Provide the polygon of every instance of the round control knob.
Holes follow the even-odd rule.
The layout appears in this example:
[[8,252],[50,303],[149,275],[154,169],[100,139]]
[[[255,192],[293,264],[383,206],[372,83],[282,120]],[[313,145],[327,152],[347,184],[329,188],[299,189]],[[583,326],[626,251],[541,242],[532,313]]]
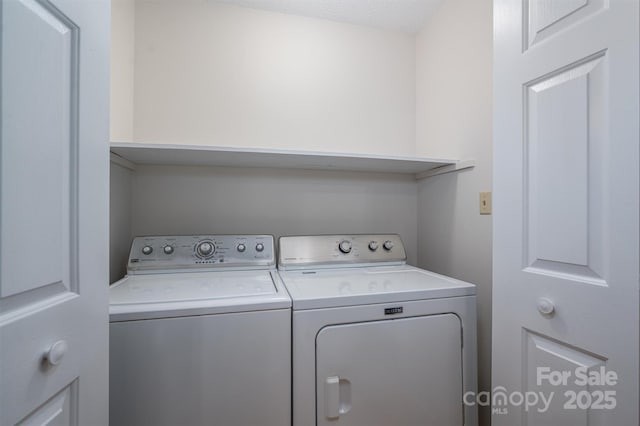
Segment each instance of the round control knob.
[[237,251],[242,253],[243,252],[246,250],[246,245],[242,243],[241,243],[237,245]]
[[394,246],[393,242],[389,240],[388,240],[383,243],[383,248],[388,251],[390,251]]
[[264,251],[264,244],[260,243],[257,243],[255,248],[256,250],[256,251],[260,252]]
[[153,247],[147,245],[143,247],[142,250],[141,250],[144,255],[150,255],[153,251]]
[[210,255],[212,254],[214,250],[214,246],[209,242],[201,242],[197,247],[197,251],[200,255],[205,257]]
[[376,241],[372,241],[368,244],[368,248],[372,251],[376,251],[378,248],[379,247],[377,242]]
[[340,242],[338,247],[341,252],[346,254],[351,252],[352,248],[352,245],[350,241],[344,240]]
[[163,250],[165,254],[169,255],[173,253],[174,251],[174,247],[170,245],[166,245],[168,246],[164,246]]

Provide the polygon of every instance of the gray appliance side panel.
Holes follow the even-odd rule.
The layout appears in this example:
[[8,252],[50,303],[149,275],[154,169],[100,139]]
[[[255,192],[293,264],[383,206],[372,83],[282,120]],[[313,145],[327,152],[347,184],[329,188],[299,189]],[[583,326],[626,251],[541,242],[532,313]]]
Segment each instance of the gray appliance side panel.
[[277,426],[290,425],[291,418],[291,310],[281,310],[121,322],[110,324],[110,424],[120,426],[173,426],[178,425],[201,426],[212,424],[230,426]]
[[429,316],[331,326],[321,330],[316,339],[316,394],[317,426],[340,424],[346,426],[369,425],[422,426],[463,425],[461,326],[460,320],[454,313]]

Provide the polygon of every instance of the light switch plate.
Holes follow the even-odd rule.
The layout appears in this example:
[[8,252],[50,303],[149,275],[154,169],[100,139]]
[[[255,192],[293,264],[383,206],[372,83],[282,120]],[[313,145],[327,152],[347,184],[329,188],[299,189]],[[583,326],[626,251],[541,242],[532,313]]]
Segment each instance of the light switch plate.
[[480,192],[479,203],[480,214],[483,215],[490,215],[492,212],[492,193],[490,192]]

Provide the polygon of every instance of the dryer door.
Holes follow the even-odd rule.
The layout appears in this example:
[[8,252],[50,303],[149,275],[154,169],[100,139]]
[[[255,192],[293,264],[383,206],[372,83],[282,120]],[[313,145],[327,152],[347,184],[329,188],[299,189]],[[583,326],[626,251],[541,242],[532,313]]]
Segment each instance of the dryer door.
[[392,425],[397,426],[451,426],[463,424],[461,323],[458,317],[452,314],[439,315],[340,325],[326,327],[319,332],[316,341],[316,399],[317,425],[374,426]]

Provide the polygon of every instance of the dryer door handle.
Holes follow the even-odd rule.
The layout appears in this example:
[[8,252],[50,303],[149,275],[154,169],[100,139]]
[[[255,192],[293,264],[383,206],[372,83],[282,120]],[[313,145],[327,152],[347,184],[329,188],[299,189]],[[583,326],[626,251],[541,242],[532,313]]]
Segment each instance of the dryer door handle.
[[325,414],[328,419],[334,420],[350,411],[351,407],[351,384],[349,380],[343,379],[337,376],[326,377],[325,384]]
[[339,416],[340,400],[339,377],[335,376],[327,378],[325,382],[325,414],[327,418],[332,419],[337,419]]

